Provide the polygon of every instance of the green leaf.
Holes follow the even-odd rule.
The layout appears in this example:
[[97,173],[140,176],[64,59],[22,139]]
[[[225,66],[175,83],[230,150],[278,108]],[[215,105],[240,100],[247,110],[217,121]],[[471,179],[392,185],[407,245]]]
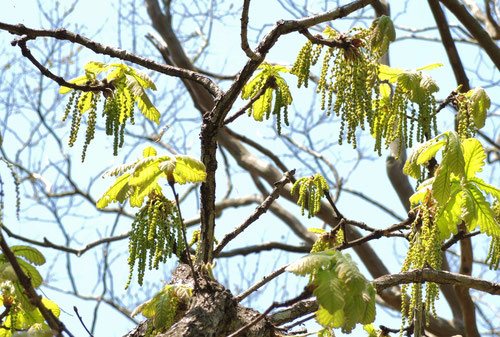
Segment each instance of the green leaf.
[[259,121],[263,121],[265,115],[266,115],[270,112],[271,108],[272,99],[273,91],[271,88],[267,88],[265,92],[252,106],[252,113],[254,120]]
[[319,309],[315,312],[317,322],[324,327],[329,328],[340,328],[344,323],[345,318],[344,315],[344,311],[342,310],[338,310],[332,314],[322,306],[319,306]]
[[164,293],[157,299],[155,309],[155,314],[153,318],[153,323],[156,329],[161,329],[172,324],[171,320],[174,315],[177,308],[172,307],[171,302],[171,297],[170,293]]
[[148,89],[157,90],[155,83],[152,80],[148,75],[130,67],[128,67],[128,74],[130,74],[144,89]]
[[117,202],[123,203],[128,196],[129,196],[131,192],[131,188],[129,182],[130,174],[126,173],[117,178],[115,182],[104,194],[96,203],[97,208],[102,209],[108,206],[112,202],[119,201]]
[[447,141],[441,164],[435,173],[435,178],[432,189],[433,191],[433,195],[437,202],[443,204],[447,201],[451,193],[451,186],[452,172],[459,178],[465,177],[465,163],[459,136],[456,132],[447,132],[443,134],[446,137]]
[[312,228],[308,228],[307,231],[315,234],[323,234],[327,232],[325,229],[321,228],[317,228],[311,227]]
[[346,290],[342,287],[342,283],[338,278],[335,271],[331,270],[321,270],[316,273],[314,281],[316,287],[313,292],[317,299],[319,304],[332,314],[339,310],[343,309],[345,302],[343,295]]
[[136,96],[135,95],[137,104],[142,114],[148,119],[156,123],[157,124],[159,124],[160,113],[157,109],[152,103],[147,95],[143,92],[142,94]]
[[337,273],[339,279],[343,281],[346,285],[347,289],[352,293],[357,293],[362,291],[365,287],[367,282],[365,278],[359,271],[356,265],[352,260],[349,254],[336,254],[337,260],[335,269]]
[[103,71],[107,68],[106,64],[102,63],[103,62],[89,61],[84,67],[85,71],[91,73],[95,75],[97,75]]
[[368,337],[379,337],[379,334],[376,328],[375,328],[373,324],[367,324],[363,326],[363,329],[368,333]]
[[173,172],[173,175],[176,183],[183,184],[188,183],[186,182],[197,183],[204,182],[206,178],[206,169],[204,164],[200,161],[195,158],[189,156],[183,155],[177,155],[175,158],[175,168]]
[[463,154],[462,150],[461,141],[458,133],[454,132],[445,132],[445,136],[447,137],[447,142],[441,165],[445,165],[449,166],[451,172],[452,172],[461,178],[465,176],[465,163]]
[[417,153],[416,164],[418,165],[422,165],[426,163],[436,155],[437,151],[443,147],[446,143],[446,140],[442,139],[435,138],[423,144],[422,145]]
[[157,155],[157,152],[153,147],[149,146],[143,150],[143,157],[152,157]]
[[376,51],[380,51],[380,54],[384,54],[388,49],[390,42],[394,41],[396,36],[396,32],[392,20],[387,16],[383,15],[374,20],[373,24],[371,40],[371,44],[372,50]]
[[92,106],[92,100],[94,93],[92,92],[84,92],[80,97],[77,103],[78,108],[81,114],[82,114],[89,110]]
[[363,313],[362,318],[358,322],[362,324],[367,324],[372,323],[375,319],[376,313],[376,309],[375,302],[376,292],[372,284],[367,283],[365,291],[361,294],[361,299],[363,302]]
[[[68,81],[67,82],[78,85],[84,85],[88,82],[87,81],[91,80],[87,75],[83,75],[72,79]],[[65,94],[73,90],[72,88],[61,86],[59,90],[60,95],[61,94]]]
[[29,262],[35,265],[42,265],[46,262],[45,258],[41,252],[35,248],[30,246],[18,245],[14,246],[11,246],[11,249],[14,254],[18,257],[22,257],[28,261]]
[[463,153],[464,160],[465,164],[465,174],[468,179],[474,177],[477,172],[481,172],[485,162],[486,158],[486,154],[482,145],[477,139],[473,138],[469,138],[462,141]]
[[435,222],[439,229],[440,234],[440,238],[443,240],[447,239],[452,234],[456,234],[458,230],[458,226],[462,220],[462,215],[463,193],[462,189],[458,181],[453,181],[451,188],[450,196],[448,200],[445,204],[440,206],[437,211],[435,217]]
[[321,252],[312,253],[303,257],[296,261],[291,263],[285,270],[302,276],[314,273],[322,268],[329,266],[333,262],[334,258],[332,251],[323,251]]
[[415,70],[419,71],[427,70],[432,70],[438,68],[443,67],[443,64],[441,63],[432,63],[434,64],[425,65],[427,66],[420,67]]
[[487,111],[491,104],[490,99],[483,88],[479,87],[471,90],[466,93],[466,95],[469,99],[469,108],[473,115],[474,121],[475,126],[479,129],[483,127],[485,123]]
[[399,76],[405,72],[406,71],[400,68],[393,68],[383,64],[379,64],[379,74],[378,76],[380,80],[384,81],[388,81],[391,83],[396,83],[398,79]]
[[24,272],[30,279],[33,287],[37,288],[43,283],[43,279],[42,277],[36,268],[27,262],[19,258],[17,260],[21,268]]
[[465,188],[463,208],[464,212],[464,219],[470,232],[477,228],[482,232],[490,236],[500,237],[500,224],[495,220],[493,212],[490,205],[486,200],[484,196],[475,184],[467,183]]
[[[55,317],[59,317],[61,311],[59,306],[54,302],[46,298],[42,298],[42,304],[49,310],[53,313]],[[43,316],[42,318],[42,323],[43,321]],[[41,317],[41,314],[40,315]]]
[[477,187],[485,193],[491,195],[495,198],[500,201],[500,190],[496,187],[485,182],[481,179],[477,177],[473,177],[469,179],[469,183],[470,182],[474,183]]
[[409,200],[412,206],[415,206],[419,204],[419,203],[423,203],[428,193],[432,192],[432,185],[434,181],[434,177],[426,180],[419,185],[416,192],[409,198]]

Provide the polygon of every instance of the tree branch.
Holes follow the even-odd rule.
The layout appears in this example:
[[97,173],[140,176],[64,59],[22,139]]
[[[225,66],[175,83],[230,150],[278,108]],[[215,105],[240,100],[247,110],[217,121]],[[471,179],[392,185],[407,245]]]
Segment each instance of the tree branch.
[[274,200],[278,198],[280,194],[280,190],[284,187],[283,186],[290,182],[291,177],[295,172],[295,170],[290,170],[292,171],[285,172],[282,178],[274,184],[274,188],[270,195],[263,201],[261,205],[256,208],[253,214],[248,217],[244,222],[233,231],[225,236],[218,245],[213,252],[214,256],[217,256],[227,244],[242,232],[268,210]]
[[384,289],[403,284],[415,283],[432,282],[439,284],[450,284],[470,289],[473,289],[495,295],[500,295],[500,283],[491,282],[465,275],[443,271],[433,270],[434,269],[425,268],[421,270],[414,270],[407,272],[396,274],[384,275],[372,281],[378,293],[381,293]]
[[249,20],[248,16],[249,10],[250,0],[244,0],[241,18],[241,48],[250,59],[253,60],[257,61],[260,57],[254,53],[249,46],[248,41],[247,33],[248,31],[248,20]]
[[25,35],[31,39],[35,39],[39,37],[51,37],[59,40],[63,40],[75,43],[83,46],[99,54],[103,54],[140,65],[148,69],[156,71],[163,74],[190,80],[200,84],[215,98],[219,97],[222,93],[221,89],[209,78],[197,72],[163,64],[158,63],[154,61],[134,54],[127,51],[101,44],[87,38],[79,34],[76,34],[65,29],[49,30],[29,28],[21,24],[15,25],[0,22],[0,29],[5,30],[16,35]]
[[491,37],[476,20],[459,1],[455,0],[440,0],[454,15],[466,28],[478,42],[482,46],[484,50],[499,70],[500,68],[500,50]]
[[453,39],[452,37],[446,17],[439,3],[439,0],[428,0],[429,5],[433,15],[441,37],[443,45],[447,54],[448,58],[453,70],[457,83],[462,85],[462,89],[465,93],[470,90],[469,80],[466,74]]

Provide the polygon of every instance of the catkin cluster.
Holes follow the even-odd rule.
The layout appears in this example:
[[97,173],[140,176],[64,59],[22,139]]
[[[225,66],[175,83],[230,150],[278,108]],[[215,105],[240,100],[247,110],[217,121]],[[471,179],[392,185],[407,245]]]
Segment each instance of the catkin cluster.
[[[134,103],[135,99],[133,94],[128,87],[123,84],[117,83],[114,91],[110,90],[104,95],[105,99],[103,105],[102,115],[105,119],[105,124],[106,134],[113,137],[113,154],[117,156],[118,148],[122,147],[124,143],[124,136],[125,126],[128,120],[134,125]],[[91,142],[94,138],[97,119],[97,105],[101,98],[101,92],[84,92],[76,90],[71,92],[63,117],[63,122],[71,115],[71,127],[69,141],[69,146],[72,147],[75,143],[77,139],[83,115],[87,113],[87,126],[82,154],[82,163],[85,159],[88,147]]]
[[380,55],[369,48],[364,47],[369,44],[370,30],[364,29],[353,29],[350,35],[340,33],[329,27],[323,32],[324,39],[337,42],[338,47],[327,47],[318,43],[314,48],[312,42],[308,41],[299,53],[291,72],[298,77],[298,86],[307,86],[310,73],[310,67],[318,62],[323,49],[326,49],[323,58],[321,72],[318,83],[317,91],[321,96],[321,108],[329,114],[333,113],[341,119],[339,143],[342,143],[344,138],[356,148],[355,130],[359,127],[364,130],[366,121],[370,122],[373,114],[372,107],[372,94],[377,83],[378,67],[377,59]]
[[[259,97],[252,105],[248,111],[248,114],[253,116],[256,121],[261,121],[265,118],[267,121],[272,115],[276,116],[277,128],[278,134],[281,134],[281,127],[282,119],[286,126],[289,126],[288,113],[288,107],[292,102],[292,97],[288,85],[280,73],[289,71],[286,67],[272,65],[265,62],[259,67],[262,71],[251,79],[245,86],[242,91],[242,99],[251,99],[259,95]],[[273,103],[273,95],[274,97],[274,106]]]
[[309,218],[313,217],[317,213],[319,212],[321,205],[321,199],[324,195],[329,189],[329,187],[324,177],[319,174],[309,177],[304,177],[297,180],[292,187],[291,192],[294,196],[298,194],[297,204],[301,206],[301,214],[304,215],[304,210],[307,209]]
[[153,269],[158,269],[160,263],[164,262],[174,254],[178,256],[186,249],[182,236],[182,226],[175,203],[161,195],[153,193],[149,198],[145,206],[137,213],[131,229],[129,240],[129,256],[128,260],[129,268],[129,278],[127,284],[127,288],[132,278],[134,266],[137,264],[138,282],[142,286],[145,271],[147,266],[149,270]]
[[[410,245],[406,258],[402,266],[402,272],[404,272],[415,269],[432,268],[438,270],[441,268],[442,259],[441,254],[441,241],[439,230],[437,225],[433,223],[433,206],[423,202],[417,209],[417,215],[411,226]],[[429,322],[429,313],[436,317],[435,306],[435,302],[439,296],[439,288],[437,284],[428,281],[425,286],[425,298],[423,295],[423,286],[420,282],[402,286],[402,313],[403,319],[402,324],[413,321],[415,314],[425,312],[426,322]],[[409,291],[409,302],[406,295]]]

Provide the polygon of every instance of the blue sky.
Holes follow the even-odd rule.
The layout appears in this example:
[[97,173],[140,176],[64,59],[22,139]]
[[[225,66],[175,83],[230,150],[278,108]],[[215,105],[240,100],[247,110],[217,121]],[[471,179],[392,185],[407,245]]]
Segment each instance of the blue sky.
[[[81,29],[82,33],[103,43],[130,49],[133,45],[128,38],[131,34],[131,27],[123,25],[119,31],[117,10],[120,1],[87,0],[78,2],[75,10],[69,17],[65,28],[72,30]],[[434,42],[403,40],[394,44],[390,55],[393,66],[410,69],[441,61],[444,66],[431,72],[441,89],[437,97],[444,98],[455,87],[445,53],[441,46]],[[239,47],[239,18],[223,22],[214,24],[210,52],[202,61],[202,66],[213,71],[232,75],[246,62]],[[369,195],[374,196],[404,217],[404,211],[392,189],[388,189],[383,156],[363,163],[364,169],[355,171],[349,181],[348,187],[360,190]],[[7,0],[0,14],[0,21],[23,24],[39,28],[44,19],[34,0],[17,1]],[[346,216],[381,227],[391,224],[393,220],[370,205],[345,194],[338,205]],[[83,333],[82,327],[72,313],[72,305],[78,305],[81,315],[90,319],[94,307],[92,302],[85,302],[44,289],[45,294],[57,301],[66,312],[61,317],[75,334]],[[100,310],[97,335],[120,336],[132,327],[121,315],[103,305]],[[265,24],[271,24],[286,14],[279,10],[277,3],[259,0],[251,3],[250,26],[259,27]],[[414,1],[408,4],[407,14],[398,15],[403,9],[397,7],[404,2],[396,2],[391,11],[403,26],[426,27],[432,24],[425,9]],[[304,41],[302,37],[291,35],[281,39],[267,58],[271,62],[290,64]],[[297,240],[282,226],[273,224],[278,222],[270,215],[252,228],[255,241],[286,238],[290,242]],[[82,175],[98,172],[123,161],[123,156],[114,158],[95,150],[85,164],[79,164],[74,168]],[[218,263],[234,289],[243,286],[241,279],[233,274],[239,268],[248,274],[247,265],[261,263],[259,259],[253,256],[245,260],[237,259],[231,264],[223,259]],[[83,292],[90,292],[95,285],[95,277],[89,274],[86,266],[93,264],[97,254],[91,252],[74,261],[74,266],[84,266],[74,272],[83,282]],[[269,129],[255,127],[246,119],[241,118],[233,127],[246,135],[264,138],[273,136],[274,132]],[[396,245],[388,247],[388,241],[382,241],[374,244],[375,250],[389,256],[389,265],[395,273],[399,263],[392,253],[403,254],[403,246]],[[338,166],[344,172],[352,166],[347,160],[356,157],[357,153],[348,146],[342,146],[332,156],[339,161]],[[114,265],[117,296],[128,296],[121,288],[127,276],[123,254],[116,257],[123,263]],[[239,209],[228,211],[227,219],[239,219],[230,221],[226,220],[217,227],[219,238],[247,214]],[[258,276],[268,273],[273,266],[285,263],[288,259],[281,255],[269,254],[262,259],[273,262],[258,271]],[[294,89],[295,109],[306,109],[309,105],[310,95]],[[92,240],[102,228],[92,228],[93,232],[87,235],[85,224],[81,223],[76,231],[82,244]],[[23,231],[35,233],[41,237],[53,234],[40,224],[25,223]],[[74,64],[70,72],[77,73],[86,60],[107,60],[91,53],[81,53],[80,64]],[[476,61],[479,56],[469,45],[460,45],[460,52],[464,59]],[[9,49],[9,53],[20,53],[8,44],[12,37],[3,31],[0,35],[1,50]],[[291,297],[304,281],[295,281],[294,276],[282,276],[290,286],[288,292]],[[486,61],[479,70],[485,77],[498,79],[498,72],[491,72],[491,62]],[[193,154],[198,152],[197,134],[192,132],[186,144]],[[383,311],[379,309],[378,316],[383,324],[398,326],[396,321]],[[147,21],[137,27],[140,40],[147,33],[153,31]],[[156,79],[161,92],[173,83],[161,76]],[[250,190],[244,183],[235,187],[237,195],[246,195]],[[446,111],[441,119],[443,129],[450,124],[451,112]],[[265,299],[282,290],[270,287],[262,298]],[[115,251],[126,251],[126,241],[112,246]],[[234,247],[245,243],[249,238],[241,237],[230,245]],[[307,223],[307,227],[320,227],[321,223],[315,219]],[[500,94],[500,88],[488,89],[491,97]],[[186,103],[186,114],[193,115],[198,113]],[[66,150],[78,157],[80,146]],[[269,305],[264,299],[255,305],[261,309]],[[151,49],[142,49],[137,52],[146,56],[152,53]],[[348,20],[335,28],[346,29],[351,24]],[[112,182],[108,179],[101,186],[102,191]],[[96,220],[101,222],[112,221],[110,216]],[[63,258],[59,258],[57,268],[63,268]],[[136,149],[130,157],[135,157],[142,149]],[[153,277],[162,278],[162,273],[152,273]],[[64,8],[71,1],[59,1]],[[278,153],[282,144],[272,149]],[[187,219],[195,212],[185,212]],[[482,84],[478,80],[473,80],[472,85]],[[55,280],[63,285],[68,280]],[[409,33],[398,31],[399,37]],[[62,115],[64,103],[58,107]],[[428,36],[436,36],[436,32],[429,32]],[[496,125],[490,124],[488,128],[493,129]],[[50,156],[46,156],[46,162],[50,161]],[[298,258],[297,254],[287,258]],[[186,32],[190,28],[182,27]],[[296,163],[300,171],[300,163]]]

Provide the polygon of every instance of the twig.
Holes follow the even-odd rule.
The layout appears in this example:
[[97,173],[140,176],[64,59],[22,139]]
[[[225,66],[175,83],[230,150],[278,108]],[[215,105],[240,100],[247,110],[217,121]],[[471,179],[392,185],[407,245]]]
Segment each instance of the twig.
[[260,59],[259,55],[255,54],[251,49],[249,46],[248,41],[247,33],[248,31],[248,23],[249,17],[248,19],[250,0],[244,0],[242,11],[241,22],[241,47],[242,49],[248,57],[252,60],[257,61]]
[[241,233],[249,226],[254,222],[259,219],[260,216],[268,210],[274,200],[278,198],[281,190],[288,182],[289,184],[291,178],[294,174],[296,170],[290,170],[292,171],[285,172],[281,179],[274,184],[274,188],[270,195],[255,209],[254,213],[249,216],[243,223],[231,232],[226,235],[221,241],[215,249],[213,253],[214,256],[217,256],[228,243]]
[[76,306],[73,306],[73,309],[77,316],[81,324],[89,335],[90,337],[94,337],[93,335],[86,326],[84,322],[83,321],[82,317],[80,315]]
[[23,236],[17,234],[13,232],[6,226],[2,226],[3,229],[7,234],[10,237],[38,246],[50,248],[65,252],[74,254],[79,257],[89,250],[103,244],[118,241],[125,239],[129,237],[130,232],[125,233],[118,235],[99,239],[86,245],[82,249],[77,249],[53,243],[44,237],[43,242],[27,238]]
[[335,216],[339,219],[345,219],[345,217],[340,212],[336,206],[328,190],[323,190],[324,194],[327,200],[334,210],[335,214]]
[[302,293],[296,297],[290,300],[281,303],[273,302],[271,306],[262,313],[250,322],[233,333],[226,337],[235,337],[243,333],[261,320],[265,317],[274,309],[282,307],[288,307],[300,301],[310,297],[311,293],[310,289],[306,287]]
[[250,246],[238,248],[226,252],[222,252],[216,257],[221,258],[226,258],[235,256],[240,255],[245,256],[254,253],[258,253],[263,251],[267,251],[275,249],[279,249],[284,251],[296,253],[308,253],[312,247],[309,245],[303,245],[299,246],[291,245],[280,242],[267,242],[261,244]]
[[406,336],[409,337],[413,334],[414,329],[414,325],[413,323],[408,326],[403,328],[399,328],[395,329],[387,327],[383,325],[380,325],[379,328],[382,332],[383,334],[388,335],[388,333],[395,333],[406,332]]
[[22,55],[28,59],[34,65],[38,68],[43,75],[51,79],[61,86],[69,87],[76,90],[87,91],[92,91],[111,92],[115,89],[114,85],[110,82],[98,81],[99,84],[91,83],[84,85],[77,85],[77,84],[68,82],[61,77],[54,74],[47,68],[40,63],[33,55],[27,46],[25,42],[35,38],[24,35],[20,38],[15,40],[10,43],[14,46],[17,45],[21,50]]
[[[222,130],[227,133],[231,136],[244,143],[254,148],[272,160],[278,168],[284,172],[288,171],[288,169],[278,156],[267,148],[247,137],[243,135],[237,133],[227,127]],[[292,177],[290,182],[294,183],[296,178]]]
[[319,44],[327,46],[333,48],[341,48],[346,49],[350,47],[351,45],[351,41],[347,40],[343,41],[341,41],[330,39],[325,39],[320,36],[322,35],[318,35],[314,36],[307,30],[309,29],[302,29],[298,31],[314,44]]
[[189,249],[189,247],[186,235],[186,227],[183,220],[179,201],[179,197],[175,189],[175,181],[170,181],[170,179],[168,183],[174,195],[175,201],[181,223],[182,233],[184,242],[184,246],[186,247],[185,251],[186,257],[192,273],[194,282],[195,290],[199,290],[200,289],[197,278],[197,274],[195,270]]
[[441,250],[445,251],[453,245],[459,241],[463,239],[472,237],[482,233],[480,231],[470,232],[472,233],[467,233],[464,231],[460,231],[456,234],[450,239],[442,245]]
[[265,276],[259,281],[246,290],[240,294],[234,297],[234,299],[238,302],[240,302],[254,292],[264,285],[283,273],[288,266],[290,264],[286,264],[269,274]]

